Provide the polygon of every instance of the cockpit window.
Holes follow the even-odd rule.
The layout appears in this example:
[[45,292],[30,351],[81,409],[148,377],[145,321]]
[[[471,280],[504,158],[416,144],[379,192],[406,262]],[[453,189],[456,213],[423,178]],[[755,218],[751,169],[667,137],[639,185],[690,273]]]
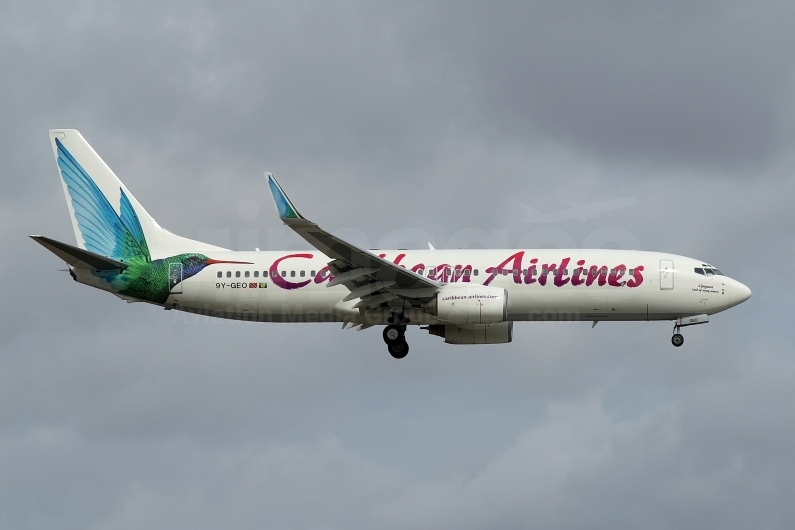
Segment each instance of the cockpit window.
[[702,268],[695,268],[694,270],[697,274],[704,275],[704,269]]
[[715,273],[713,274],[720,275],[724,275],[717,269],[713,269],[711,270]]
[[707,269],[709,268],[705,269],[706,276],[711,277],[709,276],[713,276],[714,273],[713,273],[712,269]]

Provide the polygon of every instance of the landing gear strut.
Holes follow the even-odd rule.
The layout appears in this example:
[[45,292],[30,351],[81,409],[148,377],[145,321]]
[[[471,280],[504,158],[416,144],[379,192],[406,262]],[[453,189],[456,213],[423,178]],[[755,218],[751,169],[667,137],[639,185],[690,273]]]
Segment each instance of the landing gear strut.
[[403,359],[408,353],[409,347],[405,339],[406,324],[409,320],[402,316],[404,315],[395,314],[388,320],[392,323],[383,329],[383,338],[388,347],[389,354],[398,359]]
[[681,327],[707,323],[709,322],[709,315],[705,314],[698,315],[687,317],[681,317],[676,319],[674,324],[673,333],[671,340],[672,344],[676,347],[682,346],[684,342],[684,338],[680,331]]
[[684,342],[684,337],[680,332],[681,326],[677,321],[674,325],[673,334],[671,340],[672,344],[676,347],[682,346]]

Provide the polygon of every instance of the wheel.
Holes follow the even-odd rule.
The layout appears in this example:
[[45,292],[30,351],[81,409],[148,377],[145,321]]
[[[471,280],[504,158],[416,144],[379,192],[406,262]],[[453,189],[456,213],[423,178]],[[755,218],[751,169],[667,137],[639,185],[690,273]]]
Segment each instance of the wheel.
[[672,344],[676,347],[680,347],[684,342],[684,338],[681,334],[677,333],[673,335],[671,340]]
[[384,328],[383,333],[383,339],[388,345],[397,341],[401,341],[404,335],[404,331],[401,327],[394,325],[389,325]]
[[388,345],[389,352],[394,358],[399,359],[405,358],[409,351],[409,346],[405,340],[399,340]]

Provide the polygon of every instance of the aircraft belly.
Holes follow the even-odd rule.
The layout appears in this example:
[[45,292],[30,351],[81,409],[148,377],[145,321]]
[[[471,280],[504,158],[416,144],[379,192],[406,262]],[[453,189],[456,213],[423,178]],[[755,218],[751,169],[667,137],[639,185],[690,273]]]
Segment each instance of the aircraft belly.
[[334,316],[332,304],[333,294],[325,288],[311,288],[301,291],[296,290],[290,291],[270,285],[268,289],[260,291],[260,314],[263,320],[277,322],[329,322],[340,321]]
[[509,301],[508,314],[509,320],[522,321],[554,321],[607,320],[646,320],[646,309],[647,297],[644,289],[622,290],[602,286],[583,289],[568,287],[564,287],[553,290],[538,287],[520,288],[509,291]]

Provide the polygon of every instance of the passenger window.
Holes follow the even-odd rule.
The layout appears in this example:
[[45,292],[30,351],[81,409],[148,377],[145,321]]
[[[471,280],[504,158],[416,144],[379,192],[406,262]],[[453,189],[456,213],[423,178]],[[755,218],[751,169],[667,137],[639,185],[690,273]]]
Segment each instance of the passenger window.
[[634,269],[629,269],[628,274],[628,275],[633,276],[634,274]]
[[610,273],[611,275],[615,275],[615,269],[610,269]]
[[300,276],[303,277],[305,277],[305,271],[303,270],[300,271]]
[[507,269],[503,269],[502,272],[502,273],[505,277],[506,275],[507,277],[508,271]]
[[568,275],[569,273],[568,269],[564,269],[564,275]]
[[464,272],[464,276],[470,276],[470,269],[465,269]]
[[435,270],[436,269],[433,268],[429,269],[428,273],[429,275],[433,275],[435,274]]
[[253,275],[254,275],[255,278],[259,277],[259,271],[254,271]]
[[294,271],[290,271],[290,275],[291,277],[295,277],[295,271],[293,270]]
[[222,278],[223,276],[223,274],[220,270],[217,274],[218,279],[219,278]]
[[474,276],[478,276],[479,272],[478,269],[474,269]]
[[267,278],[268,276],[268,271],[263,271],[263,278]]
[[512,272],[513,275],[518,275],[519,273],[519,269],[513,269]]
[[281,275],[282,277],[286,277],[287,273],[287,271],[281,271]]
[[227,271],[226,273],[226,277],[229,278],[231,277],[231,271]]
[[235,273],[235,277],[238,278],[241,276],[240,271],[236,271]]
[[461,269],[456,269],[455,271],[455,275],[458,277],[460,277],[462,273]]
[[245,276],[246,278],[250,277],[250,273],[249,271],[245,271],[244,277]]
[[310,274],[313,278],[316,274],[316,273],[313,269],[310,273]]

